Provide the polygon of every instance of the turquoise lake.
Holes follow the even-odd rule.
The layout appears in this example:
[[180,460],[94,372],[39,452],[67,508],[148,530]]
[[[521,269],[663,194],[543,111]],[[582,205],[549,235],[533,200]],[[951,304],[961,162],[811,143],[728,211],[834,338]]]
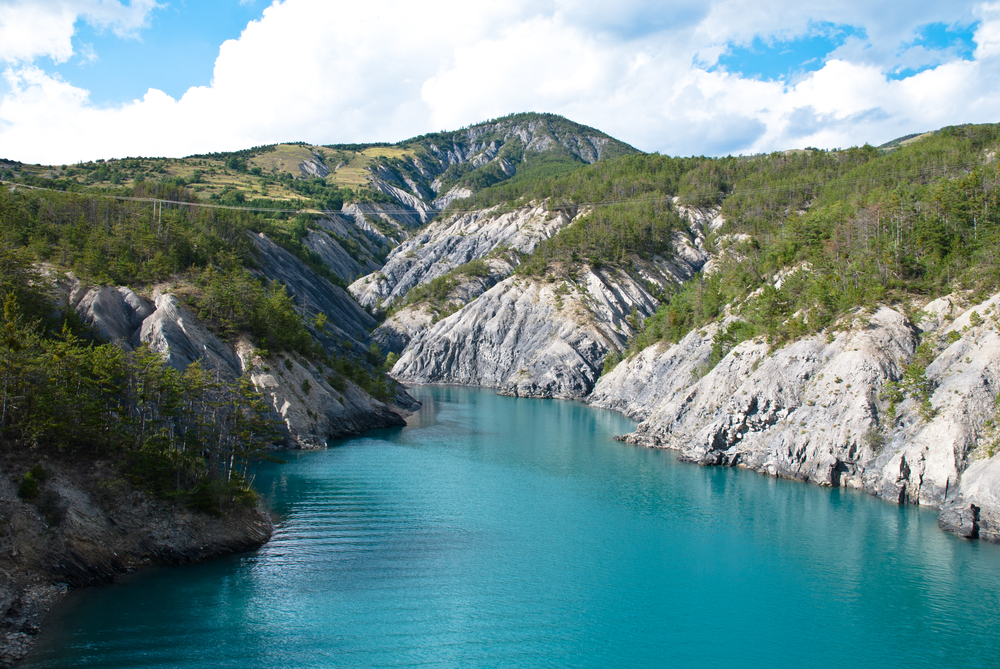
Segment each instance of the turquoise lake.
[[334,443],[327,451],[290,453],[287,464],[266,466],[258,485],[278,520],[273,539],[257,552],[186,567],[156,568],[123,578],[114,585],[73,592],[51,618],[24,667],[824,667],[1000,667],[1000,546],[958,540],[936,528],[936,512],[889,504],[855,491],[832,490],[735,469],[707,468],[676,462],[674,452],[637,448],[611,440],[635,425],[624,417],[571,402],[498,397],[486,390],[419,386],[410,392],[425,404],[407,427]]

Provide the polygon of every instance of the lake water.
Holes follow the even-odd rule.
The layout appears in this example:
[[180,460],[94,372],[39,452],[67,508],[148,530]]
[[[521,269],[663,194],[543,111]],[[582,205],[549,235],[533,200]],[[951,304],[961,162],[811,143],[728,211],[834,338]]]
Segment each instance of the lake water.
[[259,486],[279,520],[273,539],[257,552],[198,565],[147,570],[111,586],[74,592],[51,619],[25,667],[827,667],[1000,667],[1000,546],[962,541],[937,529],[935,512],[891,505],[859,493],[767,478],[752,472],[677,463],[673,452],[643,449],[611,441],[612,435],[632,431],[632,421],[576,403],[509,398],[470,388],[426,387],[411,391],[425,406],[408,427],[337,443],[326,451],[290,454],[288,464],[267,466]]

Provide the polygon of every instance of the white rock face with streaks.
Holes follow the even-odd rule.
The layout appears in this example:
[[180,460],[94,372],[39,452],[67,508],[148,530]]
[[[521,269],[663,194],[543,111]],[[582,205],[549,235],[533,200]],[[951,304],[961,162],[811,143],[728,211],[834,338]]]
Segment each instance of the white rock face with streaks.
[[542,204],[502,213],[493,208],[456,216],[433,223],[417,235],[405,241],[391,252],[380,271],[357,280],[349,288],[360,304],[369,308],[386,307],[403,298],[410,289],[437,278],[470,261],[483,258],[501,246],[523,253],[530,253],[541,241],[550,237],[571,223],[576,212],[571,216],[565,212],[549,212]]
[[420,302],[406,306],[393,313],[373,331],[372,336],[379,344],[385,352],[391,351],[400,354],[412,340],[441,318],[469,303],[512,274],[515,266],[504,260],[492,257],[484,262],[489,269],[488,276],[470,276],[455,273],[452,277],[456,283],[448,292],[447,297],[440,303]]
[[131,348],[130,337],[154,311],[154,307],[127,287],[111,287],[104,286],[92,288],[84,294],[82,298],[73,305],[78,314],[86,322],[92,325],[103,340],[118,342],[127,349]]
[[330,235],[323,231],[310,231],[302,240],[303,244],[310,250],[318,255],[324,264],[332,270],[336,275],[349,282],[366,273],[367,269],[360,264]]
[[465,199],[473,195],[473,191],[467,187],[454,186],[444,194],[434,200],[432,204],[438,210],[442,210],[455,201]]
[[[346,378],[342,392],[331,387],[332,370],[323,370],[297,355],[272,356],[249,369],[253,351],[248,341],[239,342],[239,348],[217,336],[172,294],[165,292],[155,296],[155,306],[125,287],[82,287],[75,276],[58,277],[51,271],[58,305],[72,308],[106,340],[115,341],[128,350],[145,344],[162,355],[167,363],[182,372],[195,361],[224,381],[230,381],[248,372],[255,386],[273,405],[276,417],[286,426],[285,441],[290,446],[310,448],[323,446],[327,439],[354,435],[369,429],[404,424],[403,418],[414,402],[404,393],[397,393],[392,407],[375,399]],[[342,290],[316,275],[296,258],[263,236],[252,236],[260,251],[260,272],[287,285],[310,316],[322,310],[332,321],[318,338],[319,342],[353,340],[366,347],[368,342],[366,330],[375,321]]]
[[960,493],[946,502],[937,523],[944,529],[968,538],[981,538],[994,542],[1000,542],[1000,454],[973,461],[962,475]]
[[[883,306],[870,315],[857,313],[850,328],[832,335],[807,336],[771,352],[761,340],[740,343],[703,377],[698,370],[709,359],[713,331],[693,332],[676,345],[653,347],[626,361],[600,380],[589,401],[597,406],[616,409],[643,420],[634,433],[624,438],[633,443],[679,450],[682,458],[704,464],[740,465],[768,474],[828,485],[857,487],[892,501],[921,504],[943,509],[939,524],[957,534],[1000,540],[1000,464],[996,401],[1000,388],[999,295],[972,307],[960,308],[961,296],[949,296],[928,304],[920,315],[919,327],[895,310]],[[914,390],[897,406],[890,406],[887,383],[903,381],[907,365],[914,359],[921,330],[937,352],[925,372],[930,406],[921,408],[922,398]],[[944,326],[953,313],[958,317]]]
[[602,377],[587,401],[594,406],[618,411],[631,418],[641,420],[647,419],[658,406],[688,391],[709,361],[712,349],[712,340],[718,326],[712,324],[701,330],[692,331],[679,342],[671,345],[660,343],[649,347],[618,365],[610,372]]
[[412,307],[407,307],[397,312],[385,320],[373,333],[373,338],[377,341],[384,352],[394,352],[398,355],[405,349],[412,339],[432,325],[434,321],[434,314],[424,305],[419,305]]
[[[459,286],[467,295],[449,295],[450,304],[457,306],[469,300],[458,312],[430,325],[416,313],[398,312],[377,330],[374,337],[391,349],[410,339],[392,373],[401,380],[412,382],[463,383],[497,388],[503,393],[537,397],[583,397],[591,391],[609,351],[621,351],[641,319],[653,314],[659,303],[651,292],[689,280],[709,257],[704,248],[704,225],[715,213],[682,211],[691,226],[675,235],[673,252],[669,258],[635,259],[628,272],[585,269],[563,280],[509,277],[479,295],[485,286],[468,280]],[[548,212],[542,205],[497,215],[492,209],[456,217],[431,226],[426,234],[407,241],[394,252],[381,274],[360,280],[350,287],[361,302],[387,303],[400,298],[415,286],[448,272],[455,267],[502,245],[526,253],[586,212]],[[491,275],[508,276],[515,268],[495,258],[490,260]]]
[[208,370],[217,372],[223,380],[232,380],[241,374],[241,364],[232,345],[220,339],[201,324],[196,317],[172,294],[162,294],[155,299],[156,310],[142,322],[140,327],[132,336],[132,345],[137,346],[145,343],[153,350],[162,354],[167,363],[181,372],[197,360]]
[[344,379],[344,389],[339,391],[330,384],[330,372],[320,368],[296,354],[277,354],[262,359],[247,340],[240,340],[236,349],[243,371],[248,374],[255,387],[271,404],[277,417],[285,425],[285,436],[289,446],[306,449],[323,448],[328,439],[344,438],[374,428],[405,424],[404,420],[387,405],[374,399],[352,382]]
[[548,282],[514,276],[501,282],[456,313],[438,322],[413,340],[392,370],[393,375],[404,382],[425,383],[457,383],[497,388],[503,393],[529,397],[580,398],[589,393],[599,375],[605,355],[611,350],[620,351],[633,329],[627,320],[633,311],[640,317],[651,314],[657,303],[644,286],[625,274],[612,276],[588,270],[572,283],[565,281]]

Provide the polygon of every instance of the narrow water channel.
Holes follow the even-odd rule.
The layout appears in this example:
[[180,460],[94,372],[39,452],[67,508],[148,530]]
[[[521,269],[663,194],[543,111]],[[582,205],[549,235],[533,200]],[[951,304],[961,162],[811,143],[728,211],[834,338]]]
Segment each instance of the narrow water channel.
[[288,464],[267,466],[259,486],[279,520],[274,539],[257,552],[199,565],[148,570],[107,587],[78,591],[50,620],[25,668],[56,667],[822,667],[1000,667],[1000,546],[961,541],[936,529],[935,512],[888,504],[853,491],[831,490],[745,471],[677,463],[672,452],[642,449],[611,441],[614,434],[632,431],[632,421],[576,403],[499,397],[485,390],[420,386],[411,391],[425,406],[408,427],[336,443],[326,451],[290,454]]

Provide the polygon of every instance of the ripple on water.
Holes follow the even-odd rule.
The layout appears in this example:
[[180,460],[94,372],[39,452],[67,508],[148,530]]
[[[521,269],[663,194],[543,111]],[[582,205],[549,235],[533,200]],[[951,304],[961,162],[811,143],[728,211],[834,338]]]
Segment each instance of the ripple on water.
[[906,667],[996,667],[1000,613],[1000,549],[961,541],[937,530],[933,512],[893,506],[851,491],[829,490],[741,471],[679,464],[669,452],[634,448],[610,440],[634,425],[620,416],[573,403],[497,397],[487,392],[455,388],[416,388],[425,408],[409,428],[373,433],[318,453],[292,453],[286,465],[266,465],[259,478],[261,489],[280,520],[272,541],[253,554],[182,568],[159,568],[126,578],[119,584],[74,593],[51,622],[25,667],[525,667],[797,667],[837,662],[855,666]]

